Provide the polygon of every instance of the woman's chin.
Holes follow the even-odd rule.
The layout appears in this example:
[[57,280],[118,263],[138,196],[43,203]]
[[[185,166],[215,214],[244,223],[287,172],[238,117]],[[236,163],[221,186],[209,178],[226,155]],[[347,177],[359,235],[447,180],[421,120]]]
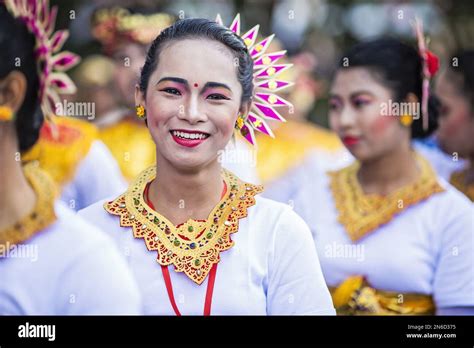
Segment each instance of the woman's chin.
[[369,152],[371,151],[366,151],[366,149],[364,149],[360,147],[361,148],[349,148],[348,150],[354,158],[361,162],[365,162],[370,160],[373,156],[374,155]]
[[[202,168],[206,167],[211,163],[218,160],[218,154],[214,147],[217,144],[204,143],[194,147],[188,147],[177,144],[173,139],[169,142],[164,142],[157,145],[157,150],[161,154],[157,157],[162,157],[168,161],[173,167],[181,171],[198,171]],[[160,147],[164,151],[159,151]]]
[[182,171],[199,171],[199,169],[204,167],[211,162],[212,162],[212,158],[209,156],[205,156],[199,153],[174,153],[170,159],[170,161],[175,168]]

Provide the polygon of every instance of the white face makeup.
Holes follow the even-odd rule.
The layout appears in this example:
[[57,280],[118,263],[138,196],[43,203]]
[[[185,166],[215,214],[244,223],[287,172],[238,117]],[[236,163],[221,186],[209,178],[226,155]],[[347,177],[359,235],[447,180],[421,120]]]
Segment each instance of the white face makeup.
[[158,58],[157,67],[150,77],[145,98],[139,93],[137,104],[145,105],[147,117],[148,127],[157,147],[157,156],[165,159],[178,168],[198,168],[217,160],[218,151],[224,149],[233,134],[234,127],[241,105],[242,88],[238,80],[234,58],[230,50],[224,45],[218,42],[204,39],[186,39],[169,43],[162,50]]
[[331,127],[339,136],[350,152],[358,159],[362,161],[379,157],[400,145],[400,139],[407,138],[407,130],[400,126],[399,117],[393,117],[389,115],[382,115],[381,111],[383,103],[387,103],[393,98],[390,90],[377,81],[369,71],[362,67],[357,67],[338,71],[331,87],[329,105],[329,116]]

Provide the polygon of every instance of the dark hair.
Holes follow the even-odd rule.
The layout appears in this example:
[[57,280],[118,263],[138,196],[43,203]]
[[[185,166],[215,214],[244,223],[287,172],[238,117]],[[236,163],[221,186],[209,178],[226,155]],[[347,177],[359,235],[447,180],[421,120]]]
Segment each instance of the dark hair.
[[[11,15],[3,4],[0,4],[0,79],[4,78],[11,72],[15,70],[22,72],[27,80],[27,88],[23,103],[16,114],[15,121],[14,120],[18,139],[20,151],[25,152],[35,144],[38,139],[40,129],[43,123],[43,115],[41,111],[38,94],[39,86],[39,80],[36,61],[34,53],[35,43],[35,37],[20,20],[16,19]],[[17,67],[17,61],[20,62]]]
[[179,40],[196,38],[201,39],[207,39],[217,41],[225,45],[238,60],[238,70],[237,77],[242,87],[243,92],[241,102],[245,102],[251,99],[253,92],[253,60],[249,54],[246,46],[243,40],[229,29],[213,21],[201,18],[182,19],[162,31],[155,39],[148,50],[145,63],[142,69],[139,82],[140,90],[146,93],[147,88],[150,76],[156,68],[158,63],[159,55],[165,44]]
[[[458,86],[461,93],[467,97],[471,104],[471,107],[474,112],[474,50],[463,50],[465,51],[460,51],[453,55],[449,64],[450,68],[450,72],[457,74],[462,78],[462,85]],[[455,61],[458,64],[454,64]]]
[[[338,69],[358,67],[364,67],[375,73],[376,77],[380,79],[383,84],[393,91],[395,101],[400,102],[404,101],[410,92],[416,95],[420,103],[422,99],[422,59],[416,49],[395,39],[389,38],[383,38],[376,40],[360,43],[352,47],[342,58]],[[430,91],[430,95],[428,103],[429,126],[426,132],[423,128],[422,116],[412,122],[411,129],[411,134],[412,138],[423,138],[432,134],[437,127],[437,119],[439,111],[439,102],[435,95]]]

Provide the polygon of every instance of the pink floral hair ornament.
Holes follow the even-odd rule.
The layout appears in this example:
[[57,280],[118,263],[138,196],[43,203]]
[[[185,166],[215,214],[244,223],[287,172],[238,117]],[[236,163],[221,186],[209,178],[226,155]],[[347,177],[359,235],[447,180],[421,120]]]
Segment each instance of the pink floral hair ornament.
[[54,114],[55,106],[60,102],[59,93],[64,94],[72,94],[76,92],[76,87],[73,82],[64,72],[74,66],[80,61],[80,57],[68,51],[59,52],[68,36],[68,30],[61,30],[54,32],[54,28],[57,12],[57,7],[49,8],[49,0],[0,0],[0,2],[4,2],[6,7],[11,14],[23,22],[36,39],[35,54],[37,62],[39,78],[39,96],[44,117],[48,119]]
[[423,76],[422,89],[422,99],[421,104],[423,119],[423,129],[427,130],[429,126],[428,104],[429,98],[429,91],[430,79],[435,76],[439,69],[439,58],[433,53],[427,49],[427,45],[424,34],[423,29],[423,23],[419,18],[415,18],[414,27],[418,44],[419,53],[422,59],[422,72]]
[[[239,116],[237,121],[237,125],[243,137],[256,147],[255,130],[264,134],[274,137],[273,132],[264,119],[274,120],[287,122],[276,109],[280,107],[294,107],[291,103],[277,95],[277,92],[294,84],[290,82],[276,79],[276,77],[284,71],[290,68],[294,64],[276,64],[278,60],[286,55],[286,50],[275,52],[266,52],[275,35],[273,34],[256,43],[259,29],[259,25],[255,26],[244,34],[240,35],[240,14],[237,14],[229,28],[243,39],[254,62],[254,77],[253,81],[255,90],[251,108],[248,116],[244,119]],[[221,16],[217,15],[216,22],[223,25]]]

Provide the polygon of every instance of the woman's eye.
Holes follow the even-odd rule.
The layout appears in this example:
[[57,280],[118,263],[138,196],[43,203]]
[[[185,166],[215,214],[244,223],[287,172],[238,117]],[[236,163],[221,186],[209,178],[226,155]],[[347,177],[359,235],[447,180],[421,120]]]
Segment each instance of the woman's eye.
[[340,104],[336,102],[332,101],[334,102],[329,102],[329,109],[333,111],[338,109],[340,106]]
[[207,96],[207,99],[216,100],[228,100],[230,99],[225,96],[221,94],[211,94]]
[[177,95],[181,95],[180,91],[174,88],[165,88],[161,90],[165,92],[165,93]]
[[355,100],[354,100],[353,104],[355,105],[353,106],[359,107],[364,106],[370,103],[368,102],[370,101],[363,99],[357,99]]

